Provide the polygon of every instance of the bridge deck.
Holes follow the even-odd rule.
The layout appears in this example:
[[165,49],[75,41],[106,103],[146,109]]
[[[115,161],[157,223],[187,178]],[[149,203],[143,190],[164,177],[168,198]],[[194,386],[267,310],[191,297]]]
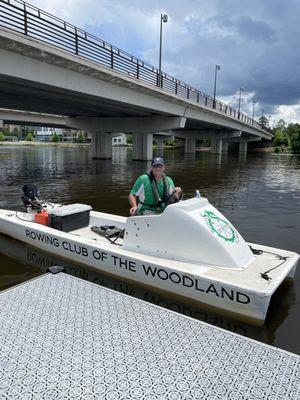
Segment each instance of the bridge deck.
[[175,313],[65,274],[48,274],[0,293],[0,399],[7,399],[118,399],[223,399],[300,399],[300,357],[296,355],[257,342]]

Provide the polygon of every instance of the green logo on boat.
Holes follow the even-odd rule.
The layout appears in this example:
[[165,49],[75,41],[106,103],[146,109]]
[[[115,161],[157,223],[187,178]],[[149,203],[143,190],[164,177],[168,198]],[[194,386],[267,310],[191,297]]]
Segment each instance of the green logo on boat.
[[213,233],[215,233],[220,237],[226,241],[229,242],[235,242],[238,238],[236,233],[229,223],[225,220],[224,220],[217,216],[214,212],[205,210],[203,214],[200,215],[205,218],[207,224]]

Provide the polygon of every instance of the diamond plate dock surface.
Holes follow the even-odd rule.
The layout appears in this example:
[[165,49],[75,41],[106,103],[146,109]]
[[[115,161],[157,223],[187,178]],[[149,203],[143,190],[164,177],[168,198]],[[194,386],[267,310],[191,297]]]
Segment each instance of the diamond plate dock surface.
[[0,399],[103,399],[107,400],[118,399],[158,400],[197,399],[300,399],[300,357],[237,335],[85,281],[61,273],[56,275],[48,274],[6,291],[0,294]]

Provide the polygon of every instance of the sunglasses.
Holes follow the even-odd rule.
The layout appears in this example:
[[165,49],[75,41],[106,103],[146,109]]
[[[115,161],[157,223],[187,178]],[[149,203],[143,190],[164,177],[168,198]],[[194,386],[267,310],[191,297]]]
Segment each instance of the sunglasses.
[[157,164],[152,167],[156,168],[161,168],[164,166],[161,164]]

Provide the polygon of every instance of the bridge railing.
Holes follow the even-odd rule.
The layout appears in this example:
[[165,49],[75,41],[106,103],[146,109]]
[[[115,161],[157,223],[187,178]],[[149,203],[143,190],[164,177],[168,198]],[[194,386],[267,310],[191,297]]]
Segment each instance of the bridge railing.
[[244,123],[261,129],[261,125],[250,117],[228,105],[206,94],[175,78],[164,72],[159,73],[157,68],[142,60],[104,41],[99,38],[56,17],[44,11],[21,0],[0,0],[0,26],[6,28],[35,39],[45,42],[68,52],[98,63],[102,65],[127,75],[151,85],[160,87],[164,90],[227,115]]

